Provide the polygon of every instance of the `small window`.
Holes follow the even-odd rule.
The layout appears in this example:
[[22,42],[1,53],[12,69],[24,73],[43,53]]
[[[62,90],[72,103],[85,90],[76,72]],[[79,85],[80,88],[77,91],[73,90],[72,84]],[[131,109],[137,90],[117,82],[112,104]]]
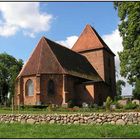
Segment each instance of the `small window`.
[[55,90],[54,81],[53,80],[49,80],[47,87],[47,91],[48,95],[53,95]]
[[26,95],[29,96],[33,96],[34,90],[33,83],[31,79],[29,79],[26,83]]

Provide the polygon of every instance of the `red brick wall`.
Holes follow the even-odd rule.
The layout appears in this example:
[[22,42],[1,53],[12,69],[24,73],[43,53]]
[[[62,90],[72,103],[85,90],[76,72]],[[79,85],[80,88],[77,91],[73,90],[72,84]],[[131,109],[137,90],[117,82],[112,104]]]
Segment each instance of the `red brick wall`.
[[95,88],[94,92],[96,93],[95,96],[95,103],[101,105],[103,104],[104,101],[105,103],[107,96],[111,96],[111,94],[110,87],[103,82],[99,82],[94,84],[94,90]]
[[76,95],[77,105],[82,105],[83,102],[85,102],[89,104],[94,102],[94,86],[92,85],[88,85],[80,84],[76,86]]
[[116,94],[116,88],[115,69],[114,56],[105,50],[104,49],[100,49],[100,50],[89,51],[85,52],[81,52],[81,54],[85,56],[89,61],[101,77],[106,83],[97,83],[94,85],[95,89],[94,88],[95,98],[95,102],[100,103],[98,102],[102,101],[100,102],[105,101],[105,100],[107,96],[111,96],[113,99]]
[[14,103],[16,105],[20,104],[24,104],[23,91],[23,78],[18,79],[16,80],[15,89]]
[[71,76],[68,75],[65,80],[65,87],[66,97],[66,101],[68,101],[72,99],[75,99],[77,93],[76,92],[75,87],[76,83],[78,80],[78,78]]
[[[30,77],[24,77],[23,80],[23,95],[24,101],[24,105],[35,105],[36,103],[36,77],[32,77],[34,76]],[[26,92],[26,83],[29,79],[32,80],[34,88],[34,92],[33,96],[28,96]]]
[[[66,75],[65,78],[65,86],[63,83],[63,75],[55,74],[53,75],[49,74],[47,75],[33,76],[29,76],[21,78],[18,82],[16,86],[16,93],[15,100],[15,104],[19,104],[18,98],[18,94],[20,94],[20,104],[29,105],[36,105],[39,101],[43,104],[48,104],[50,103],[60,105],[63,103],[63,95],[65,91],[66,97],[66,101],[67,103],[70,99],[74,99],[75,97],[75,87],[74,85],[78,78],[74,78],[76,77]],[[34,88],[34,92],[33,96],[28,96],[26,93],[26,83],[30,78],[33,82]],[[47,90],[47,88],[49,80],[53,80],[55,86],[54,95],[48,95]]]
[[104,72],[104,57],[103,50],[98,50],[96,51],[92,51],[82,52],[81,54],[85,56],[88,60],[98,73],[101,77],[103,79],[105,79]]
[[[63,101],[63,94],[62,96],[63,92],[63,75],[58,75],[54,74],[56,75],[42,75],[41,78],[41,102],[44,104],[52,103],[54,104],[61,105]],[[47,87],[49,80],[53,80],[54,82],[55,87],[54,92],[55,90],[54,95],[48,95],[47,91]]]
[[105,51],[104,52],[104,60],[105,64],[104,62],[105,66],[105,73],[104,71],[105,75],[105,80],[107,83],[108,84],[109,84],[111,89],[110,89],[112,98],[116,95],[116,84],[115,71],[115,67],[114,56],[110,55],[109,52]]
[[[93,85],[76,84],[78,83],[76,82],[80,82],[80,79],[72,76],[66,75],[65,78],[65,85],[63,82],[63,75],[56,74],[52,75],[51,74],[38,76],[30,76],[21,78],[17,85],[17,94],[21,93],[20,94],[20,102],[21,104],[30,105],[34,105],[38,102],[40,101],[41,103],[46,104],[51,103],[61,105],[63,102],[64,97],[63,94],[65,91],[66,95],[66,102],[71,99],[77,99],[79,104],[83,102],[91,103],[95,102],[95,103],[99,104],[104,101],[105,101],[107,96],[111,96],[113,98],[115,94],[115,72],[114,61],[114,57],[104,50],[99,50],[95,51],[90,51],[82,54],[87,57],[87,58],[91,63],[95,69],[99,74],[105,81],[106,83],[102,82],[96,83]],[[30,79],[33,81],[34,85],[34,95],[32,96],[27,96],[25,92],[25,85],[28,79]],[[48,82],[50,79],[54,81],[55,87],[55,94],[50,96],[47,92],[47,88]]]

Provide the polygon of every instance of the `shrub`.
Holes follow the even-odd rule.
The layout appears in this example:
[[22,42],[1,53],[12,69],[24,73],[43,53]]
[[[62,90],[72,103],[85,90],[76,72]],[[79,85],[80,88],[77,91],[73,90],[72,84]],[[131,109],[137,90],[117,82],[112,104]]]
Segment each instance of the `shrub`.
[[116,109],[122,109],[124,107],[122,105],[117,102],[119,101],[114,100],[111,104],[116,106]]
[[106,108],[106,110],[110,110],[110,106],[112,102],[112,99],[108,96],[106,100],[105,106]]
[[53,105],[51,104],[49,104],[47,108],[48,113],[49,112],[52,112],[53,110]]
[[83,108],[88,108],[90,106],[85,102],[83,102],[82,105]]
[[117,102],[116,103],[116,108],[119,109],[123,109],[123,106]]
[[88,107],[91,108],[98,109],[98,105],[94,103],[90,103]]
[[69,100],[68,103],[68,108],[73,108],[75,105],[74,100]]
[[138,106],[136,103],[128,102],[129,103],[125,105],[124,108],[125,109],[136,109]]

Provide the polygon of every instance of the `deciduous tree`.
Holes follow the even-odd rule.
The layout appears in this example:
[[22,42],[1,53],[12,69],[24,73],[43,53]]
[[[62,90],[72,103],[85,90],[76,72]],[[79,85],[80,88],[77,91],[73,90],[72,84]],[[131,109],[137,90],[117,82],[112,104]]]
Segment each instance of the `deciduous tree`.
[[122,80],[118,80],[116,83],[116,90],[117,94],[116,98],[119,99],[121,98],[122,91],[122,87],[125,86],[125,82]]
[[135,99],[139,99],[140,101],[140,80],[138,78],[136,81],[135,87],[133,91],[133,96]]
[[140,79],[140,2],[114,2],[114,5],[115,7],[118,11],[118,15],[120,19],[119,27],[120,35],[122,36],[123,40],[123,51],[119,53],[120,63],[121,70],[120,72],[123,77],[127,78],[130,84],[135,84],[136,80],[136,79]]
[[23,61],[20,59],[18,60],[12,56],[5,53],[1,53],[3,54],[0,54],[0,102],[1,104],[5,104],[6,100],[7,102],[7,97],[8,93],[10,93],[10,97],[12,97],[14,93],[15,85],[15,81],[17,76],[23,65]]

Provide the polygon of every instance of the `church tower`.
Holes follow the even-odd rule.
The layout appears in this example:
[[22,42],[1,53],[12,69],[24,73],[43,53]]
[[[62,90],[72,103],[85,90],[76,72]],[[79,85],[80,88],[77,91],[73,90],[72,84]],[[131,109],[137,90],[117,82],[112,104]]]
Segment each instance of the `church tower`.
[[85,28],[76,42],[72,48],[72,50],[85,56],[97,72],[100,76],[102,79],[102,83],[95,83],[94,85],[94,89],[99,93],[98,96],[99,100],[105,100],[107,96],[109,96],[113,98],[116,94],[116,90],[115,69],[115,64],[114,59],[115,55],[101,38],[94,28],[92,27],[88,24]]

